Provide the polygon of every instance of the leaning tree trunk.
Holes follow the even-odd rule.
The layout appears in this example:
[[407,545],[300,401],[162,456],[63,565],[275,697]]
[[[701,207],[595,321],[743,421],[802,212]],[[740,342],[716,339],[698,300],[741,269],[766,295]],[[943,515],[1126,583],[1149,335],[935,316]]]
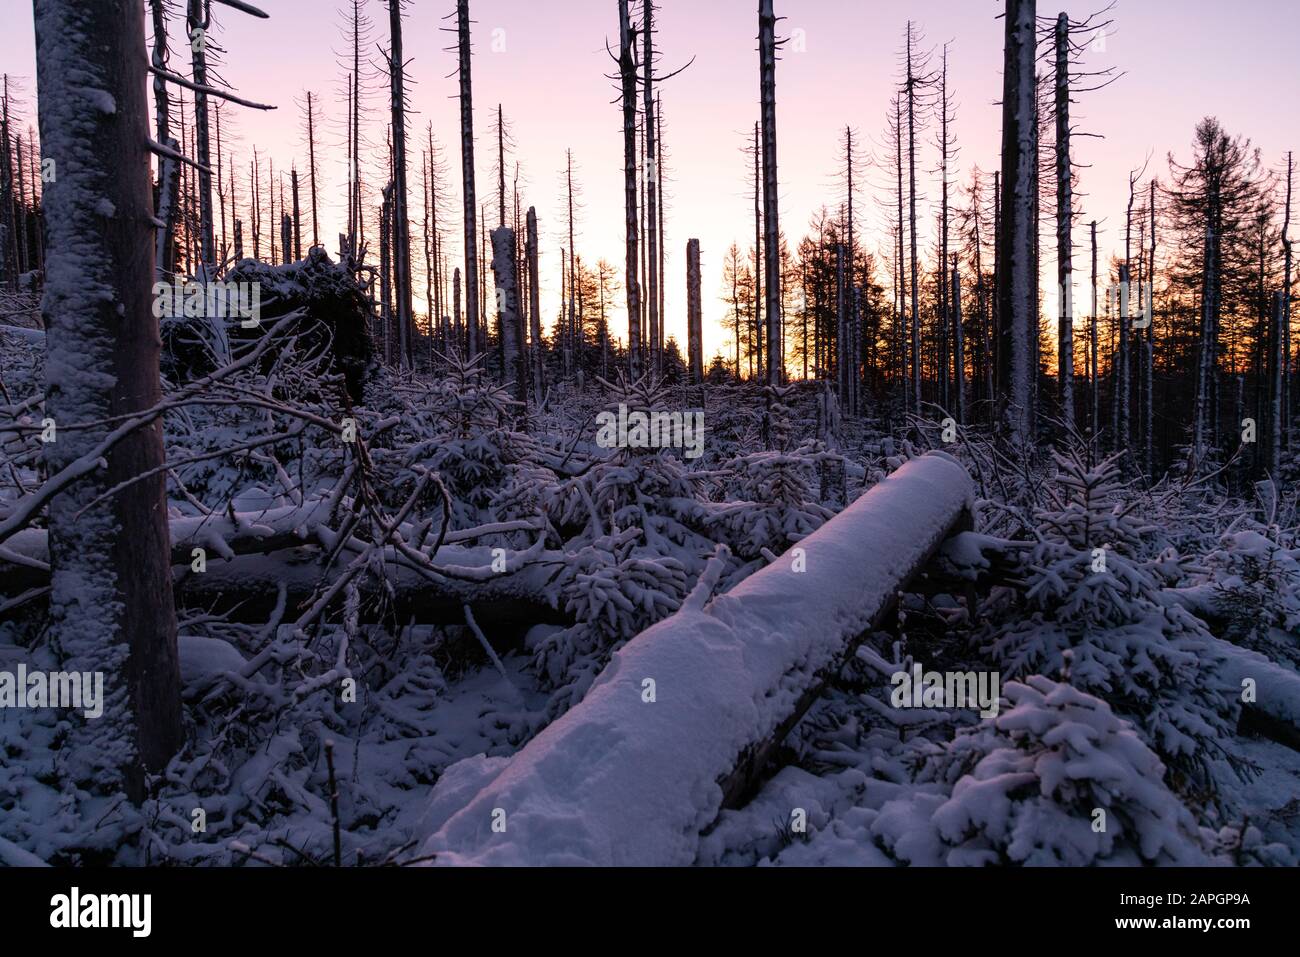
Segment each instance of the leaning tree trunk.
[[85,455],[105,461],[51,501],[48,520],[52,564],[50,610],[53,640],[66,657],[65,668],[104,675],[104,716],[74,727],[68,742],[66,770],[73,778],[113,789],[123,783],[133,800],[144,798],[143,769],[160,770],[182,742],[180,686],[172,592],[161,420],[154,418],[128,432],[104,454],[98,447],[128,418],[160,402],[160,338],[152,310],[153,236],[142,0],[35,0],[39,129],[45,154],[57,161],[58,177],[47,185],[44,199],[49,266],[42,310],[46,331],[46,413],[61,429],[44,449],[50,475],[78,466]]
[[631,26],[627,0],[619,0],[620,55],[619,62],[624,133],[624,179],[626,235],[625,286],[629,328],[629,354],[630,374],[634,379],[640,376],[642,369],[640,323],[641,310],[638,280],[638,233],[636,155],[636,93],[637,79],[634,49],[634,37]]
[[1072,271],[1072,195],[1070,150],[1069,85],[1069,22],[1067,14],[1061,12],[1056,22],[1055,35],[1056,74],[1055,78],[1058,294],[1058,361],[1059,395],[1063,419],[1068,429],[1074,427]]
[[469,14],[468,0],[457,0],[457,11],[459,66],[462,170],[464,202],[465,290],[467,342],[468,355],[472,358],[478,354],[482,346],[479,339],[479,282],[478,277],[475,179]]
[[759,0],[760,69],[764,222],[765,234],[764,251],[765,261],[767,338],[767,370],[769,385],[780,385],[783,369],[783,355],[780,323],[781,299],[775,97],[775,18],[772,0]]
[[1012,441],[1023,446],[1031,440],[1030,374],[1031,337],[1036,335],[1036,322],[1033,315],[1033,235],[1036,228],[1032,190],[1037,159],[1034,150],[1036,114],[1035,50],[1036,0],[1006,0],[1006,11],[1001,173],[1002,184],[997,295],[999,318],[999,367],[1003,430]]

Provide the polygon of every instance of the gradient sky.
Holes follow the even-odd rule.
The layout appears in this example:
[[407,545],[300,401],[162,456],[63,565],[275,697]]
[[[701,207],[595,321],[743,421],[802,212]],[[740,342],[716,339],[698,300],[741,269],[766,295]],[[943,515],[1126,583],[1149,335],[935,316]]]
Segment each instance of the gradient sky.
[[[1168,150],[1185,161],[1196,120],[1211,113],[1262,148],[1266,164],[1276,166],[1300,141],[1296,47],[1300,37],[1300,5],[1291,0],[1118,0],[1104,48],[1087,53],[1086,68],[1114,67],[1127,73],[1108,89],[1079,96],[1075,126],[1107,138],[1076,140],[1084,221],[1098,218],[1105,253],[1116,248],[1130,171],[1153,152],[1151,171],[1163,176]],[[972,164],[995,170],[1000,139],[1002,0],[777,0],[778,34],[802,38],[803,51],[787,48],[777,70],[780,220],[793,246],[816,209],[841,203],[836,182],[838,140],[846,123],[871,147],[882,135],[905,22],[913,18],[935,48],[950,41],[950,84],[958,105],[959,183]],[[500,101],[511,124],[526,182],[525,205],[537,205],[542,231],[543,310],[549,321],[557,312],[563,152],[572,147],[584,192],[577,251],[591,265],[599,256],[620,264],[623,258],[621,119],[604,42],[618,39],[615,0],[473,0],[475,55],[473,70],[480,202],[494,196],[493,155],[486,131]],[[726,348],[721,319],[722,259],[730,242],[753,243],[752,198],[746,193],[743,143],[757,116],[758,83],[755,0],[664,0],[657,17],[664,69],[671,71],[695,56],[692,67],[661,86],[667,147],[667,330],[684,341],[685,241],[696,236],[702,243],[707,354]],[[324,101],[330,143],[342,142],[344,84],[335,53],[343,47],[335,5],[329,0],[258,0],[272,18],[265,22],[216,6],[226,58],[223,75],[243,96],[280,107],[269,115],[239,110],[237,154],[246,166],[252,144],[270,153],[279,169],[305,156],[297,98],[309,87]],[[454,9],[450,0],[410,0],[404,35],[416,130],[430,121],[446,150],[459,209],[459,164],[455,63],[442,17]],[[0,71],[18,75],[35,92],[31,6],[21,0],[1,0]],[[323,237],[335,237],[342,216],[345,157],[335,149],[322,169]],[[869,170],[860,200],[872,247],[883,240],[884,219],[873,201],[884,194],[884,170]],[[934,219],[928,204],[938,198],[932,133],[926,135],[920,186],[922,222]],[[387,97],[378,91],[367,106],[376,162],[381,162]],[[1105,3],[1070,1],[1039,5],[1042,16],[1065,10],[1078,19]],[[376,41],[388,42],[386,4],[368,0]],[[418,156],[413,147],[412,190],[418,196]],[[183,27],[173,25],[173,48],[183,42]],[[1046,241],[1044,275],[1055,270]],[[1076,313],[1087,306],[1076,291]],[[621,315],[612,328],[626,333]]]

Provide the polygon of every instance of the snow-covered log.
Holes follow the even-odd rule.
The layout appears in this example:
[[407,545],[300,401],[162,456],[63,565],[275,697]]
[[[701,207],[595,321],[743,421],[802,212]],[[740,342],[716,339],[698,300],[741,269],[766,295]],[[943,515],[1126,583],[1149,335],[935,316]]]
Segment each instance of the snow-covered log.
[[[338,577],[337,566],[328,572],[320,566],[321,547],[334,545],[337,536],[330,523],[336,505],[328,498],[312,498],[301,504],[248,512],[229,512],[171,519],[170,529],[177,594],[188,606],[209,608],[239,621],[265,621],[282,585],[292,607],[311,598],[321,583]],[[398,610],[423,622],[459,619],[461,606],[469,602],[486,624],[509,626],[567,622],[567,616],[554,610],[547,597],[549,580],[567,557],[561,552],[540,551],[527,565],[509,573],[479,573],[494,566],[491,547],[456,544],[473,541],[478,534],[523,530],[528,523],[517,522],[449,532],[427,570],[444,579],[436,582],[415,568],[413,560],[389,547],[382,550],[385,588]],[[26,527],[0,545],[0,595],[15,595],[49,583],[48,535],[45,529]],[[193,571],[198,548],[204,552],[204,572]],[[360,583],[363,596],[373,588],[369,579]],[[404,524],[399,531],[410,537],[411,527]],[[359,545],[344,550],[354,554]]]
[[935,452],[905,465],[799,544],[726,594],[707,601],[721,568],[714,562],[678,612],[637,636],[618,652],[581,702],[510,759],[475,759],[450,769],[435,791],[424,821],[425,849],[438,863],[501,865],[684,865],[693,862],[699,837],[809,703],[866,632],[888,612],[898,593],[968,515],[974,487],[965,470],[947,455]]

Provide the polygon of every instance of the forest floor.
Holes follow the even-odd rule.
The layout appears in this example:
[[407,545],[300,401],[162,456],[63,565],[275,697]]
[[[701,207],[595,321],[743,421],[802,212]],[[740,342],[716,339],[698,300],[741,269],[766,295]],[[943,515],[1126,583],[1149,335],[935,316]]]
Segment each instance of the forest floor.
[[[0,709],[0,861],[187,865],[328,863],[333,852],[329,760],[338,786],[343,864],[407,863],[442,822],[471,797],[477,764],[511,755],[580,700],[617,649],[679,606],[721,543],[730,550],[718,592],[736,585],[927,447],[942,446],[979,476],[976,550],[1001,572],[970,575],[970,590],[904,596],[898,622],[871,636],[789,736],[768,779],[744,808],[725,812],[700,844],[697,864],[765,864],[1194,863],[1296,865],[1300,854],[1300,752],[1239,730],[1238,648],[1271,662],[1259,685],[1271,715],[1300,719],[1300,532],[1294,480],[1279,483],[1281,494],[1232,495],[1222,482],[1144,481],[1123,461],[1076,451],[1012,462],[976,428],[945,445],[939,423],[840,420],[814,383],[784,389],[772,405],[755,386],[585,382],[552,386],[544,409],[527,414],[476,365],[454,361],[438,375],[373,374],[361,405],[350,407],[319,373],[251,369],[238,387],[275,398],[270,408],[191,404],[166,417],[172,520],[205,526],[211,577],[188,575],[178,593],[187,742],[140,808],[79,773],[69,747],[77,717],[51,709]],[[1006,700],[996,718],[961,709],[908,710],[891,706],[890,674],[918,663],[945,671],[997,671]],[[601,447],[591,422],[617,405],[700,410],[708,433],[700,458],[676,450]],[[47,604],[37,597],[0,615],[0,672],[65,666],[50,638]],[[6,412],[16,422],[40,419],[23,401],[42,389],[40,332],[0,329]],[[264,554],[247,544],[248,530],[288,509],[302,542]],[[355,420],[367,447],[363,458],[318,427],[288,430],[306,414]],[[42,477],[31,456],[0,485],[0,506]],[[360,566],[336,600],[315,610],[322,588],[352,562]],[[375,530],[389,518],[422,557],[395,553]],[[1104,548],[1113,580],[1088,570]],[[1100,806],[1117,822],[1099,833],[1091,825]],[[250,451],[221,453],[258,437],[268,440]]]

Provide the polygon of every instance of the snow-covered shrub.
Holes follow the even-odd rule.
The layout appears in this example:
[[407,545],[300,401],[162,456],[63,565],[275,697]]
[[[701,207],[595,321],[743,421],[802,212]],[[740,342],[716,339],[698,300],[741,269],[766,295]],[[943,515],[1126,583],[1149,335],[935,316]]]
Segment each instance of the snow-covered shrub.
[[1224,624],[1222,637],[1300,666],[1300,549],[1285,548],[1267,534],[1268,528],[1245,528],[1222,535],[1219,547],[1205,558],[1213,582],[1215,611]]
[[932,810],[930,821],[944,848],[944,863],[951,865],[1007,864],[1083,866],[1097,864],[1193,864],[1206,862],[1194,817],[1164,783],[1164,766],[1129,723],[1119,718],[1105,702],[1069,685],[1035,674],[1003,688],[1008,708],[952,740],[932,768],[935,777],[952,785],[951,795]]
[[1135,721],[1154,750],[1175,773],[1174,782],[1210,796],[1209,764],[1227,755],[1226,740],[1233,730],[1231,690],[1216,674],[1217,653],[1203,623],[1181,608],[1160,602],[1160,582],[1152,567],[1163,559],[1146,560],[1141,553],[1148,529],[1124,500],[1116,457],[1089,466],[1075,453],[1057,455],[1056,487],[1048,489],[1052,505],[1037,512],[1036,540],[1023,558],[1019,588],[1021,604],[1008,619],[987,627],[988,647],[1009,677],[1066,672],[1075,687],[1106,700],[1118,713]]

